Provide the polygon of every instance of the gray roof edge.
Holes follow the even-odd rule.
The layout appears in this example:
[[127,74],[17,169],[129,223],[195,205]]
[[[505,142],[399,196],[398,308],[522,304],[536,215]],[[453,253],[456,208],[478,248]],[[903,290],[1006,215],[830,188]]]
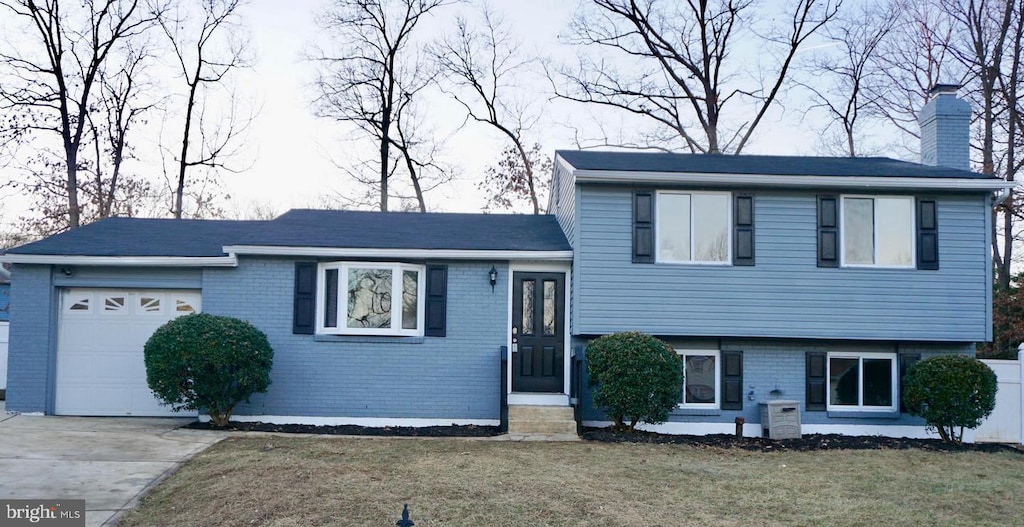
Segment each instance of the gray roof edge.
[[[635,151],[572,150],[561,149],[555,151],[556,159],[563,162],[574,171],[613,172],[621,173],[630,172],[658,172],[666,174],[712,174],[733,175],[737,173],[767,177],[782,175],[809,177],[845,178],[854,177],[911,177],[919,179],[953,179],[955,173],[965,179],[996,180],[1002,179],[995,175],[989,175],[972,171],[939,166],[933,166],[881,156],[865,157],[838,157],[747,154],[740,155],[722,154],[699,154]],[[791,173],[767,171],[760,173],[747,171],[703,170],[699,167],[677,170],[629,169],[587,166],[583,163],[574,164],[571,158],[578,156],[606,156],[641,159],[645,157],[649,159],[675,157],[677,161],[698,160],[702,161],[713,160],[717,162],[728,161],[731,157],[744,162],[757,160],[772,161],[784,161],[810,163],[843,163],[848,164],[887,163],[924,172],[933,171],[936,175],[894,176],[863,173],[831,174],[802,174],[795,170]]]

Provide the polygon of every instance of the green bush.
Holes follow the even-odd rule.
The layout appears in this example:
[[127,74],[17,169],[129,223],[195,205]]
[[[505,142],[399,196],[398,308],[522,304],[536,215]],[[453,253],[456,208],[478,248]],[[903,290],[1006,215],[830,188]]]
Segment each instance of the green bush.
[[639,422],[654,424],[665,422],[680,400],[682,377],[681,359],[668,344],[652,336],[636,332],[627,332],[603,336],[590,342],[587,347],[588,383],[594,390],[594,401],[597,406],[603,407],[608,415],[614,419],[616,429],[621,430],[626,427],[625,420],[629,419],[628,429],[632,431]]
[[156,330],[144,346],[147,383],[159,400],[177,410],[204,410],[209,414],[213,423],[219,426],[226,425],[236,404],[248,400],[253,393],[265,392],[269,385],[273,353],[265,334],[247,322],[239,319],[207,314],[191,314],[171,321]]
[[972,357],[957,355],[945,355],[925,359],[912,366],[904,379],[904,403],[910,413],[923,417],[928,424],[929,429],[936,429],[943,441],[958,443],[962,440],[964,428],[972,429],[978,427],[984,419],[990,415],[994,408],[997,389],[997,379],[995,374],[987,365]]

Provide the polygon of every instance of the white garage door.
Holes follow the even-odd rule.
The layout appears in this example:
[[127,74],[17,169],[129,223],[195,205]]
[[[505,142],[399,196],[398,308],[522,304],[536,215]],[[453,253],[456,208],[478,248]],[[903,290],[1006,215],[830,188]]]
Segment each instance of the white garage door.
[[197,291],[156,290],[66,289],[62,291],[59,321],[55,402],[55,413],[59,415],[103,416],[147,416],[196,415],[196,413],[176,413],[158,402],[147,385],[143,349],[145,343],[155,330],[166,322],[179,316],[201,311],[201,294]]

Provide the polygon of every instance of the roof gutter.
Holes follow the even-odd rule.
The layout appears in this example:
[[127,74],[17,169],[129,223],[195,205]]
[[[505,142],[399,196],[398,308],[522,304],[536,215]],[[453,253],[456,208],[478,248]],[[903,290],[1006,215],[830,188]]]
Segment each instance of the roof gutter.
[[841,188],[896,189],[961,190],[996,191],[1015,188],[1016,183],[998,179],[897,177],[881,176],[806,176],[755,174],[701,173],[683,172],[648,172],[589,170],[576,169],[575,174],[577,182],[588,183],[639,183],[668,184],[691,183],[734,187],[739,186],[797,187],[806,188]]
[[552,251],[488,250],[432,249],[401,249],[310,247],[239,245],[223,246],[223,251],[231,255],[290,256],[345,258],[416,258],[470,260],[525,260],[570,261],[573,256],[573,250]]
[[217,257],[182,257],[160,256],[79,256],[57,255],[23,254],[8,254],[0,256],[0,261],[16,264],[68,265],[153,267],[237,267],[237,258],[233,255]]

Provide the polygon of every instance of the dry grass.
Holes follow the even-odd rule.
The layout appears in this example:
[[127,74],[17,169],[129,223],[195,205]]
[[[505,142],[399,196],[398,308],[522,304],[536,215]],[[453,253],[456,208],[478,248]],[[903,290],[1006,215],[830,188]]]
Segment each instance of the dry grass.
[[396,524],[403,503],[408,503],[416,526],[638,526],[861,525],[893,527],[903,525],[1014,525],[1024,517],[1024,456],[1010,453],[891,451],[750,452],[674,445],[579,443],[517,443],[486,441],[263,437],[226,440],[196,457],[154,491],[121,525],[128,526],[303,526],[332,525],[382,527]]

